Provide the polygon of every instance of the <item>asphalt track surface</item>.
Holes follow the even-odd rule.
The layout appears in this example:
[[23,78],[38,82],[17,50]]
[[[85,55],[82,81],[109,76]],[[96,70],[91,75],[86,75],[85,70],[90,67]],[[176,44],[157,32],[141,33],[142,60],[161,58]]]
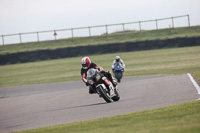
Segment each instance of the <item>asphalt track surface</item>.
[[161,107],[192,101],[199,99],[199,96],[196,89],[189,78],[187,74],[182,75],[163,75],[153,76],[131,77],[123,78],[121,83],[118,85],[121,98],[118,102],[106,103],[103,99],[98,97],[98,95],[94,94],[92,95],[88,94],[88,88],[80,81],[58,83],[48,84],[43,84],[26,86],[8,87],[0,87],[0,97],[4,97],[6,96],[9,98],[0,98],[0,133],[5,133],[14,131],[18,131],[43,127],[61,124],[76,122],[123,114],[158,108]]

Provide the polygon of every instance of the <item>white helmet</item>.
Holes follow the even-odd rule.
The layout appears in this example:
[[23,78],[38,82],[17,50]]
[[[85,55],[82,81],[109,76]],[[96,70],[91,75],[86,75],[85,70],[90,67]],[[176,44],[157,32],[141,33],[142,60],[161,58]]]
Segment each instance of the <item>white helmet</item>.
[[117,62],[120,60],[120,56],[116,56],[115,59]]

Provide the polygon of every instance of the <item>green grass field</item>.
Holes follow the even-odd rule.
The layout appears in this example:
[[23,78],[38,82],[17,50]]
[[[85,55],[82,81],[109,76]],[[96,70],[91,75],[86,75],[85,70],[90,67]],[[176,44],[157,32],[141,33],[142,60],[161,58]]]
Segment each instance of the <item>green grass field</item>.
[[94,45],[111,43],[115,43],[131,41],[139,41],[146,40],[161,39],[172,38],[189,36],[200,36],[200,26],[195,26],[191,27],[175,28],[169,29],[165,29],[146,31],[135,31],[121,32],[98,36],[89,37],[85,37],[69,39],[64,39],[53,41],[48,41],[27,43],[8,45],[0,46],[0,54],[11,53],[21,52],[25,51],[29,51],[45,49],[52,49],[68,47],[72,47],[88,45]]
[[[192,73],[199,82],[200,80],[200,46],[195,47],[175,48],[167,49],[155,50],[132,52],[117,53],[101,55],[96,55],[90,56],[91,60],[101,66],[107,71],[111,71],[111,66],[114,59],[116,55],[119,55],[124,61],[126,65],[124,76],[126,77],[131,76],[151,75],[166,74],[179,74]],[[20,64],[6,65],[0,66],[0,87],[24,85],[46,83],[61,82],[70,81],[74,81],[81,80],[80,72],[81,66],[80,61],[82,57],[75,57],[73,58],[60,59],[54,60],[42,61],[30,63]]]
[[141,133],[199,133],[200,129],[200,101],[194,101],[172,106],[156,109],[144,111],[133,113],[104,118],[99,119],[73,123],[48,127],[18,132],[19,133],[117,133],[115,132],[122,133],[134,133],[132,132]]

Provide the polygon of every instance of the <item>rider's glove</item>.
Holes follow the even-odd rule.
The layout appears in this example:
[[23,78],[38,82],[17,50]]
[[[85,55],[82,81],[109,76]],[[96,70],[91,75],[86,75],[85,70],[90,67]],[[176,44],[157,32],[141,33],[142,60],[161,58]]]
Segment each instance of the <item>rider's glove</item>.
[[90,85],[87,81],[86,84],[86,86],[89,86]]
[[112,68],[113,74],[115,72],[114,68],[113,70]]

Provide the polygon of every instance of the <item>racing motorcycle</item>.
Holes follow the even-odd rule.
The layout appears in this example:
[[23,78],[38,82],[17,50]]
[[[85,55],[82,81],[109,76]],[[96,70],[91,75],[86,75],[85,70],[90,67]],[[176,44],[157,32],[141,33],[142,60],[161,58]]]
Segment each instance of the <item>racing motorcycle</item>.
[[121,80],[123,76],[124,69],[122,65],[118,63],[114,66],[114,73],[115,77],[117,80],[117,82],[121,82]]
[[115,88],[113,85],[111,81],[100,72],[97,69],[91,68],[87,71],[87,77],[86,77],[89,84],[95,88],[94,92],[95,90],[99,96],[100,97],[101,97],[108,103],[112,102],[113,101],[118,101],[120,98],[120,96],[117,90],[117,85]]

